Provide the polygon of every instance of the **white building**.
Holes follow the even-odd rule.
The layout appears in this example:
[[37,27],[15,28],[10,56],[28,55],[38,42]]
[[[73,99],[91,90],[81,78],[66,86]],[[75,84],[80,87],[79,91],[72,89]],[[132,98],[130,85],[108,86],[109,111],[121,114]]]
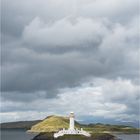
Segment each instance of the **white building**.
[[74,124],[75,126],[74,121],[74,114],[75,113],[71,112],[70,115],[69,129],[66,130],[64,127],[63,130],[58,131],[60,132],[54,133],[54,138],[58,138],[57,137],[65,135],[65,134],[70,135],[83,135],[89,137],[90,137],[90,134],[89,133],[85,131],[81,128],[81,130],[75,129]]

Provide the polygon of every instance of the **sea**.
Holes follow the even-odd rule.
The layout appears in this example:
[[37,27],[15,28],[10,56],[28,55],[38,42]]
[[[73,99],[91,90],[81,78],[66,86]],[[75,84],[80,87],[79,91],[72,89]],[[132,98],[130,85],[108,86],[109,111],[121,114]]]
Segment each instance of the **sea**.
[[114,135],[121,140],[140,140],[140,134],[122,134],[118,135]]
[[[28,133],[24,130],[1,130],[1,135],[0,140],[32,140],[36,135],[37,134],[32,134]],[[122,134],[120,135],[116,135],[117,137],[123,140],[140,140],[140,135],[138,134],[132,134],[130,135]]]
[[1,135],[0,140],[31,140],[38,134],[35,134],[27,133],[26,130],[19,129],[13,130],[15,129],[9,129],[11,130],[4,129],[6,130],[1,130]]

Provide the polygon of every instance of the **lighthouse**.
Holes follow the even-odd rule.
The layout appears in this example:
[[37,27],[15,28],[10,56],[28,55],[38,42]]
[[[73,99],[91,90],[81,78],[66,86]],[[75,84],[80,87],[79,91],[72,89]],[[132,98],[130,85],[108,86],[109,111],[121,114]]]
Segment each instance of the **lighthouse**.
[[69,128],[70,130],[74,130],[75,129],[74,126],[74,114],[75,113],[71,112],[69,118],[70,123],[69,124]]
[[91,136],[90,133],[89,133],[85,131],[81,128],[81,129],[80,131],[77,127],[75,130],[75,123],[74,125],[75,120],[74,122],[75,117],[73,112],[71,112],[69,116],[69,128],[67,129],[64,128],[56,133],[54,133],[54,138],[57,138],[64,135],[83,135],[89,137]]

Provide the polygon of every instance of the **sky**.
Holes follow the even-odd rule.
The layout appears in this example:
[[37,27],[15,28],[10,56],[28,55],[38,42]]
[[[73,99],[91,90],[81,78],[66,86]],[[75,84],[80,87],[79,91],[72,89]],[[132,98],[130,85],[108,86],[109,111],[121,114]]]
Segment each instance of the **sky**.
[[49,115],[68,115],[71,110],[75,112],[76,118],[79,122],[86,123],[95,123],[99,122],[103,123],[126,124],[137,126],[140,118],[139,111],[140,92],[139,69],[139,32],[139,0],[64,0],[2,0],[1,7],[1,37],[2,41],[1,56],[1,122],[7,122],[25,120],[31,120],[42,119]]

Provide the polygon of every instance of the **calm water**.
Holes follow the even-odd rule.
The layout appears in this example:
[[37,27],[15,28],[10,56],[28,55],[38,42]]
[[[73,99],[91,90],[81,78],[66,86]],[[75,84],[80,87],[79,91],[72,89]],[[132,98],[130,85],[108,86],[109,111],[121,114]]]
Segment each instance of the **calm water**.
[[2,130],[1,133],[1,140],[30,140],[36,135],[34,134],[25,133],[27,132],[24,130]]
[[[1,139],[0,140],[30,140],[36,135],[34,134],[29,134],[27,133],[23,130],[2,130],[1,133]],[[127,135],[121,134],[123,135],[116,135],[117,137],[122,139],[123,140],[139,140],[139,137],[140,135],[135,134],[137,135]]]
[[125,134],[120,134],[122,135],[116,135],[117,137],[123,140],[139,140],[140,139],[140,135],[138,134],[133,134],[129,135]]

